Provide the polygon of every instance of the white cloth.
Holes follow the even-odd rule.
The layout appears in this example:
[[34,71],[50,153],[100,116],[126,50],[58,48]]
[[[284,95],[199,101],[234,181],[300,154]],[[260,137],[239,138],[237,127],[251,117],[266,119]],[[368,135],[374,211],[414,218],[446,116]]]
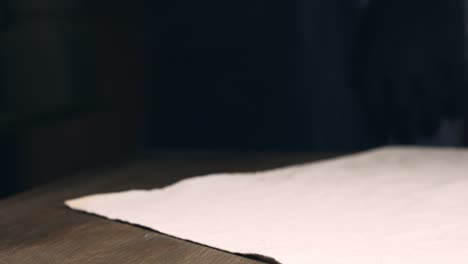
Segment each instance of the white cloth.
[[135,190],[119,193],[93,195],[65,202],[71,208],[147,227],[177,237],[232,252],[245,254],[254,253],[271,257],[284,264],[437,264],[468,264],[468,151],[459,149],[404,148],[391,147],[326,161],[254,173],[220,174],[188,179],[162,189],[146,190]]

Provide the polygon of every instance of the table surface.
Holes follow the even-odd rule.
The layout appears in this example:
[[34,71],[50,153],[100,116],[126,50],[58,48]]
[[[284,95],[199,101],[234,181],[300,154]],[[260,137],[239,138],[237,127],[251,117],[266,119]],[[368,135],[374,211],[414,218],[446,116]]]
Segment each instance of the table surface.
[[104,219],[96,216],[69,210],[63,204],[64,200],[96,193],[122,191],[130,189],[151,189],[165,186],[184,178],[211,173],[222,172],[256,171],[337,156],[329,153],[288,153],[200,151],[159,151],[138,160],[123,162],[117,165],[82,172],[57,182],[40,187],[4,200],[0,201],[0,264],[45,263],[52,264],[85,263],[169,263],[173,264],[198,263],[252,264],[272,261],[244,257],[175,238],[140,227]]

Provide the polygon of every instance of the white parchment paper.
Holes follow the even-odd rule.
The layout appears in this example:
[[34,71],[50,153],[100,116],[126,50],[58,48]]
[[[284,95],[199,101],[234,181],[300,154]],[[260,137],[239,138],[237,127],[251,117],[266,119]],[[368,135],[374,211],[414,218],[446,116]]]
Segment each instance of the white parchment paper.
[[468,264],[468,151],[460,149],[443,149],[389,147],[331,160],[255,173],[219,174],[187,179],[162,189],[144,190],[131,190],[126,192],[94,195],[66,201],[70,208],[147,227],[173,236],[235,253],[265,255],[285,264],[460,264]]

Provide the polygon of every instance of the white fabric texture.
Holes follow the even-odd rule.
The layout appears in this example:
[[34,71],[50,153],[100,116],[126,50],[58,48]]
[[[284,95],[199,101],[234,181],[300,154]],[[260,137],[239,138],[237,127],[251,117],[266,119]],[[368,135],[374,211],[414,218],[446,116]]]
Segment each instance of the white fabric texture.
[[133,190],[121,193],[101,194],[65,201],[70,208],[147,227],[173,236],[235,253],[265,255],[285,264],[413,264],[417,263],[432,264],[468,264],[468,150],[420,148],[389,147],[330,160],[254,173],[220,174],[191,178],[161,189],[147,190]]

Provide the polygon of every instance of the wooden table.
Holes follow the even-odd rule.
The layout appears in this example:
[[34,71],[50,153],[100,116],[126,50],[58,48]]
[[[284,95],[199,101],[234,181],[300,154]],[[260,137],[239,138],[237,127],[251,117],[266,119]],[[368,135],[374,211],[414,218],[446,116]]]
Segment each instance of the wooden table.
[[149,156],[128,162],[122,162],[116,165],[77,174],[59,182],[40,187],[7,199],[0,202],[0,264],[44,263],[53,264],[78,263],[82,264],[89,263],[168,263],[172,264],[199,263],[254,264],[262,261],[247,258],[167,236],[150,230],[70,210],[63,205],[64,200],[94,193],[121,191],[131,189],[147,189],[165,186],[183,178],[217,172],[262,170],[286,165],[311,161],[336,155],[321,153],[257,153],[235,152],[159,151]]

